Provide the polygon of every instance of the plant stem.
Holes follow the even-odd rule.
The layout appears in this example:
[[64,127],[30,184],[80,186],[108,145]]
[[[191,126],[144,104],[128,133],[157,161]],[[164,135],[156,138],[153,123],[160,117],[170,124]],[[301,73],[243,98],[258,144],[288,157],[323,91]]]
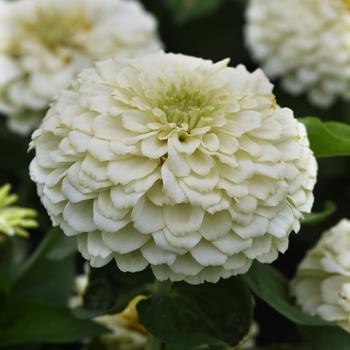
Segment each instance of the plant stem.
[[161,281],[155,280],[154,283],[154,293],[159,294],[164,294],[166,295],[171,290],[172,284],[170,281]]
[[[159,281],[155,279],[153,285],[153,295],[165,295],[169,293],[171,289],[172,285],[171,282],[167,281]],[[153,334],[148,333],[146,348],[145,350],[164,350],[165,348],[165,344],[160,341],[159,339],[152,335]]]
[[148,334],[148,337],[146,346],[146,350],[160,350],[162,349],[162,345],[160,341],[157,338],[150,334]]

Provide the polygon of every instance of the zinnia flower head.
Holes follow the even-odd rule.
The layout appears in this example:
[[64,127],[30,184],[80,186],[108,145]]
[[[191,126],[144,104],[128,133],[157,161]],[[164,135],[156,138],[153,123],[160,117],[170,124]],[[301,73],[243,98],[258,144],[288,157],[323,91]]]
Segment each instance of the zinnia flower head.
[[346,330],[350,332],[350,225],[350,220],[344,219],[335,226],[324,233],[319,241],[314,248],[309,251],[306,256],[300,264],[295,278],[292,284],[292,292],[296,296],[297,302],[306,313],[316,316],[331,322],[335,322]]
[[292,111],[278,106],[272,93],[272,86],[260,70],[250,73],[242,66],[235,68],[227,67],[227,60],[217,63],[193,57],[160,52],[143,58],[103,61],[82,72],[71,88],[63,92],[52,106],[39,129],[33,134],[32,147],[37,151],[31,166],[31,177],[37,183],[41,199],[56,225],[60,225],[66,234],[77,236],[81,253],[94,267],[102,266],[114,258],[120,270],[132,272],[141,271],[150,265],[158,280],[183,280],[195,284],[206,281],[215,282],[219,279],[246,272],[253,261],[270,262],[287,249],[288,237],[292,230],[298,231],[302,212],[309,212],[312,204],[317,165],[309,146],[304,126],[294,119]]
[[251,0],[247,12],[247,24],[246,33],[247,43],[254,57],[262,64],[267,75],[273,78],[282,77],[282,83],[286,90],[294,94],[306,92],[311,102],[320,107],[326,107],[330,105],[339,97],[349,100],[350,94],[350,2],[346,0],[305,0],[301,1],[293,0]]
[[14,131],[25,134],[38,125],[47,110],[50,99],[63,88],[67,87],[72,78],[84,68],[88,67],[96,60],[109,58],[142,55],[159,49],[160,45],[156,33],[156,23],[153,17],[144,11],[140,4],[134,1],[116,0],[30,0],[8,1],[0,0],[0,111],[9,116],[9,125]]
[[27,237],[28,235],[27,229],[37,227],[37,223],[35,220],[36,215],[36,211],[32,209],[23,208],[14,206],[13,205],[17,200],[17,196],[14,194],[10,194],[11,189],[10,185],[5,185],[0,188],[0,233],[10,236],[16,236]]

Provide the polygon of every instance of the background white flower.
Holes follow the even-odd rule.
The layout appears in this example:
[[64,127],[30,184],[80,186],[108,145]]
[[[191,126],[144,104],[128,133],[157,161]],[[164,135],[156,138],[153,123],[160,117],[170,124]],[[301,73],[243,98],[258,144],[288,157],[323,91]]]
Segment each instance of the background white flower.
[[9,122],[10,127],[17,132],[25,134],[38,125],[47,110],[50,99],[63,88],[67,87],[72,78],[84,68],[88,67],[96,60],[109,58],[114,56],[118,58],[128,56],[140,55],[159,50],[161,45],[157,37],[155,19],[150,14],[146,13],[138,2],[121,0],[31,0],[7,1],[1,0],[0,8],[0,111],[10,117]]
[[296,94],[307,92],[312,103],[321,107],[326,107],[332,104],[338,96],[348,100],[350,95],[350,1],[338,0],[251,0],[247,12],[247,20],[246,37],[248,46],[256,59],[261,62],[267,75],[273,78],[281,76],[283,85],[288,92]]
[[336,322],[346,330],[350,332],[350,221],[346,219],[342,219],[336,226],[325,232],[314,248],[308,252],[306,256],[300,264],[295,278],[292,284],[292,292],[296,297],[298,303],[306,313],[318,316],[328,321]]
[[253,321],[252,326],[251,324],[251,329],[249,333],[238,346],[232,349],[233,350],[251,350],[255,349],[256,345],[256,337],[258,336],[259,332],[259,327],[257,323],[258,322]]
[[304,127],[294,119],[292,110],[277,107],[271,85],[260,69],[251,74],[242,66],[229,68],[226,60],[215,64],[210,61],[182,55],[160,53],[138,59],[110,60],[98,63],[95,68],[85,70],[69,90],[64,91],[50,109],[41,126],[33,135],[32,146],[36,151],[36,156],[31,165],[31,176],[38,186],[39,194],[55,225],[60,225],[66,234],[77,236],[81,253],[95,267],[102,266],[114,258],[120,270],[132,272],[140,271],[150,265],[158,280],[183,280],[195,284],[206,281],[215,282],[222,278],[246,272],[254,259],[269,263],[288,248],[288,237],[292,230],[298,231],[301,213],[310,211],[313,201],[312,191],[316,180],[317,165],[309,146]]

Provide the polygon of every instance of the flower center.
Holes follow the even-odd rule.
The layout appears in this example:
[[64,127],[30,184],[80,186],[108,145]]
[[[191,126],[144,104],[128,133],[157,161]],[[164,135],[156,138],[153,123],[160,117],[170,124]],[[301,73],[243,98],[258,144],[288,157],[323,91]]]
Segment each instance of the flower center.
[[184,84],[179,87],[172,84],[165,94],[159,104],[159,108],[166,114],[167,121],[170,123],[174,123],[178,126],[190,130],[196,127],[201,119],[209,114],[214,108],[214,107],[209,104],[209,98],[188,84]]
[[36,12],[36,16],[35,21],[22,20],[22,27],[26,32],[31,34],[34,40],[38,41],[49,49],[54,51],[61,47],[78,47],[79,45],[77,39],[77,33],[83,33],[91,30],[91,24],[88,20],[85,13],[78,7],[69,13],[64,13],[59,10],[52,9],[51,11],[47,11],[38,5]]
[[343,2],[346,6],[347,10],[350,11],[350,0],[343,0]]

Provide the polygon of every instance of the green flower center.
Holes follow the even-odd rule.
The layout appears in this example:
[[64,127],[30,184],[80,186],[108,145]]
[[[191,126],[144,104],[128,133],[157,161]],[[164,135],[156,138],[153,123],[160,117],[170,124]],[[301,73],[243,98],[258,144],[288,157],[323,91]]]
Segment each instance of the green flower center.
[[347,10],[349,10],[350,12],[350,0],[342,0],[345,5],[347,6]]
[[159,108],[166,114],[167,121],[170,123],[174,123],[178,126],[190,130],[196,127],[201,119],[208,116],[214,108],[210,103],[210,98],[188,84],[184,84],[179,87],[173,85],[167,90],[159,104]]
[[26,33],[32,36],[33,39],[39,42],[51,50],[54,51],[62,47],[79,47],[80,45],[77,39],[77,33],[83,33],[91,30],[91,24],[87,18],[86,14],[78,7],[70,13],[64,13],[59,10],[52,9],[52,11],[48,11],[42,8],[38,4],[35,21],[21,20],[21,26]]

